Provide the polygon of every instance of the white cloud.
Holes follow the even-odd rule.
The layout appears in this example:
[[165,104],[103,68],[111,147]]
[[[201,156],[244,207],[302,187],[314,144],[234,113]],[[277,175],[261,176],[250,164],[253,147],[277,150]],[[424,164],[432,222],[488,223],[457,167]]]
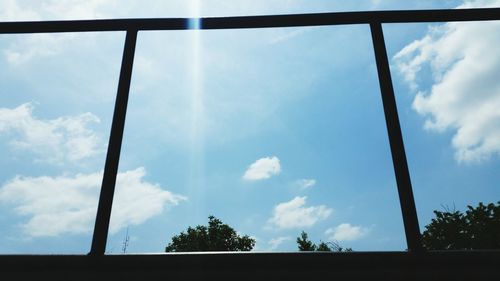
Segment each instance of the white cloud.
[[0,20],[5,21],[23,21],[46,20],[64,20],[85,19],[102,18],[110,15],[111,14],[104,11],[112,12],[112,8],[116,8],[117,4],[118,4],[116,0],[73,0],[67,1],[49,0],[31,1],[27,4],[26,1],[6,0],[2,0],[2,10],[0,10]]
[[[88,233],[92,231],[96,214],[99,192],[102,179],[102,172],[89,174],[78,174],[74,176],[67,176],[51,177],[47,176],[37,177],[22,177],[18,176],[3,185],[0,189],[0,202],[15,206],[14,210],[17,214],[29,217],[28,221],[20,225],[25,233],[32,237],[47,236],[55,236],[66,234]],[[141,167],[118,174],[110,226],[110,232],[115,233],[119,230],[129,225],[137,225],[162,212],[165,207],[177,205],[188,198],[162,189],[158,184],[151,183],[143,180],[145,169]]]
[[292,238],[288,236],[283,236],[285,237],[280,237],[274,238],[268,241],[268,245],[269,245],[268,251],[272,251],[277,249],[279,246],[285,242],[290,241]]
[[259,159],[250,165],[246,172],[243,174],[243,179],[252,181],[266,179],[270,178],[271,176],[279,174],[281,171],[280,160],[275,156],[271,157],[266,157]]
[[290,201],[281,203],[274,207],[273,216],[268,221],[268,223],[279,228],[296,228],[311,227],[316,223],[329,217],[333,210],[323,205],[305,207],[307,197],[303,197],[296,197]]
[[2,9],[0,9],[0,20],[3,21],[26,20],[39,20],[40,18],[39,14],[31,8],[27,7],[21,7],[18,2],[19,1],[13,0],[2,0]]
[[32,115],[33,107],[29,102],[12,109],[8,108],[0,108],[0,134],[6,135],[11,138],[10,145],[17,149],[30,151],[36,155],[38,161],[55,164],[77,163],[83,159],[94,156],[104,151],[104,148],[100,138],[91,130],[87,126],[92,123],[99,123],[100,121],[98,117],[90,113],[86,113],[76,116],[68,116],[47,120],[38,119]]
[[350,241],[357,240],[363,237],[370,232],[369,228],[364,227],[360,226],[354,226],[348,223],[343,223],[334,228],[330,228],[325,231],[325,235],[327,235],[329,240],[340,241]]
[[[8,0],[5,4],[2,2],[2,10],[0,10],[0,21],[11,21],[58,20],[96,19],[109,17],[120,8],[116,10],[118,2],[115,0],[87,0],[55,1],[51,0],[39,1],[32,3],[24,3],[20,1]],[[75,33],[48,34],[27,34],[15,36],[7,48],[3,50],[4,55],[8,63],[17,66],[28,62],[35,58],[46,57],[50,57],[58,54],[67,49],[78,47],[70,45],[73,40],[78,37]]]
[[13,40],[9,47],[4,49],[3,53],[8,63],[14,66],[17,66],[25,64],[35,58],[46,57],[51,57],[56,55],[63,51],[69,42],[73,39],[77,37],[77,35],[73,33],[63,33],[61,34],[33,34],[18,36],[14,37],[18,40]]
[[[500,49],[495,46],[500,46],[500,22],[496,21],[485,22],[449,23],[436,27],[432,27],[424,37],[409,44],[394,56],[395,65],[404,78],[417,93],[413,102],[413,109],[418,113],[426,118],[424,129],[432,131],[441,132],[450,131],[454,133],[451,143],[455,151],[455,157],[458,162],[473,163],[484,161],[494,155],[500,154],[500,80],[497,75],[500,71]],[[500,1],[470,1],[460,7],[498,6]],[[421,78],[422,71],[428,67],[432,72],[432,86],[427,88]]]
[[496,0],[464,0],[464,3],[458,7],[456,8],[480,8],[493,7],[497,7],[500,5],[500,1]]
[[125,172],[119,174],[117,178],[116,199],[113,205],[114,212],[112,213],[110,229],[113,233],[130,224],[135,225],[140,224],[153,216],[161,213],[165,206],[173,206],[177,205],[181,202],[187,200],[187,197],[164,190],[157,183],[150,183],[143,180],[145,173],[145,169],[141,167],[137,169]]
[[61,19],[71,20],[78,19],[95,19],[108,17],[119,8],[119,1],[115,0],[80,0],[64,1],[51,0],[43,2],[42,6],[44,14]]
[[316,185],[316,180],[314,179],[301,179],[296,181],[296,185],[300,187],[302,189],[306,189],[311,188]]

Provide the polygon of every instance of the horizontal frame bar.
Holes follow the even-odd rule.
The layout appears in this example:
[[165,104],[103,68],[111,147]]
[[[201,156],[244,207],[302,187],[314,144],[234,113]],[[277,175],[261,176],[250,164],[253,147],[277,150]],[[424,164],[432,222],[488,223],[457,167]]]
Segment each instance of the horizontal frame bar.
[[[223,29],[256,28],[288,27],[307,26],[338,25],[380,23],[407,23],[430,22],[475,21],[500,20],[500,8],[481,8],[477,9],[451,9],[429,10],[370,11],[305,14],[281,15],[246,16],[236,17],[216,17],[202,18],[200,29]],[[13,22],[0,22],[0,34],[39,33],[74,32],[117,31],[136,30],[140,31],[153,30],[185,30],[192,29],[188,23],[197,19],[193,18],[153,18],[149,19],[113,19],[91,20],[49,21]]]
[[34,255],[0,256],[0,271],[4,280],[121,280],[203,280],[309,280],[435,280],[497,280],[500,273],[498,262],[500,258],[500,251],[494,252],[457,252],[449,251],[447,252],[431,252],[419,256],[401,252],[363,252],[341,253],[316,252],[312,253],[216,253],[188,254],[138,255],[115,255],[99,257],[63,255]]

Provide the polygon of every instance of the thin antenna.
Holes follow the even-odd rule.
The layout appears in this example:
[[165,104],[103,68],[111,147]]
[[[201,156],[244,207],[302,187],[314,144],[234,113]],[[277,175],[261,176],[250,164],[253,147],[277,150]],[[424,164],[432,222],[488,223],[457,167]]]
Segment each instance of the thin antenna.
[[124,239],[122,247],[122,253],[125,254],[126,254],[128,245],[129,245],[129,236],[128,231],[129,233],[129,227],[127,227],[125,239]]

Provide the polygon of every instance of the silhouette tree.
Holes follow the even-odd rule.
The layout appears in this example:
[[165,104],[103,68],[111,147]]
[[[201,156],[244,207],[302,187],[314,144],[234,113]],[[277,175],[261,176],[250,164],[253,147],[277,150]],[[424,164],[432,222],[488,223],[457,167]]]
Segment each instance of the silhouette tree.
[[345,248],[341,247],[338,243],[334,242],[327,242],[319,241],[321,242],[317,245],[316,245],[311,241],[308,239],[308,235],[306,232],[302,231],[300,235],[297,239],[296,241],[298,246],[299,251],[315,251],[338,252],[350,252],[353,250],[350,248]]
[[316,246],[313,242],[308,239],[308,235],[306,232],[302,231],[300,237],[297,237],[296,243],[297,241],[299,251],[314,251],[316,250]]
[[172,241],[166,246],[165,251],[168,252],[181,252],[204,251],[251,251],[255,245],[255,240],[246,235],[242,236],[239,236],[234,229],[213,216],[209,216],[208,226],[199,225],[193,228],[189,226],[186,232],[182,232],[178,235],[172,237]]
[[468,206],[465,213],[456,210],[442,212],[438,211],[434,211],[436,217],[431,220],[431,223],[426,226],[422,236],[422,242],[425,248],[431,250],[461,250],[484,249],[500,249],[500,200],[496,205],[492,203],[484,205],[481,201],[477,207]]
[[329,244],[322,241],[320,241],[320,242],[317,246],[316,252],[317,251],[327,251],[325,252],[335,251],[335,249],[330,247],[331,246],[327,245]]

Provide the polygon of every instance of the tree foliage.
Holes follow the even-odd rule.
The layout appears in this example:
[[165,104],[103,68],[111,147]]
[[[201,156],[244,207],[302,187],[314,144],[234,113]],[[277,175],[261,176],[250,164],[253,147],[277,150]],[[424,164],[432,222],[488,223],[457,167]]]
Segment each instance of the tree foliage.
[[436,217],[426,226],[422,236],[422,240],[424,247],[430,250],[461,250],[484,249],[500,249],[500,200],[496,205],[492,203],[484,205],[481,201],[477,207],[467,206],[467,210],[463,213],[455,210],[442,212],[438,211],[433,211]]
[[308,235],[306,232],[302,231],[300,235],[297,239],[296,241],[298,246],[299,251],[312,251],[335,252],[350,252],[353,250],[350,248],[345,248],[341,247],[338,243],[334,242],[327,242],[319,241],[321,242],[317,245],[308,239]]
[[297,237],[296,243],[297,241],[299,251],[314,251],[316,250],[316,246],[313,242],[308,239],[308,235],[306,232],[302,231],[300,237]]
[[178,235],[172,237],[172,241],[166,246],[165,251],[168,252],[184,252],[207,251],[251,251],[255,245],[255,240],[246,235],[239,236],[234,229],[213,216],[209,216],[208,226],[200,225],[193,228],[189,226],[186,232],[182,232]]

